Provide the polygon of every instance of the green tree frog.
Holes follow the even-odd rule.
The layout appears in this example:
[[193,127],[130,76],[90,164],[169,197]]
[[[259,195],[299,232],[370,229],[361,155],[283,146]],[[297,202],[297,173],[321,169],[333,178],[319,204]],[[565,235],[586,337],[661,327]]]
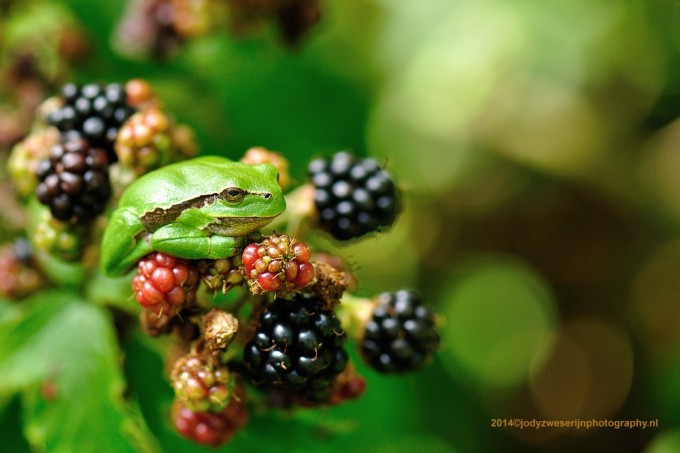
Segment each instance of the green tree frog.
[[142,176],[125,190],[104,234],[101,253],[101,268],[106,275],[115,276],[124,274],[144,256],[155,251],[186,259],[215,259],[233,256],[244,243],[247,235],[261,228],[285,210],[285,200],[277,180],[277,170],[270,164],[250,165],[215,156],[205,156],[169,165]]

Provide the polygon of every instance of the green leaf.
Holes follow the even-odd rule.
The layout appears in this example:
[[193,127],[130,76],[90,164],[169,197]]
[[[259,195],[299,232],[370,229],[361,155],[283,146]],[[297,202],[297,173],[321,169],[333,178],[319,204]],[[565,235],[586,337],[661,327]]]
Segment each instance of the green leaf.
[[83,303],[75,292],[42,292],[22,305],[23,314],[0,323],[0,329],[3,333],[0,343],[0,395],[18,391],[22,393],[24,432],[30,443],[35,449],[53,452],[93,451],[106,452],[118,452],[159,451],[155,439],[148,431],[137,408],[130,405],[123,397],[125,386],[120,360],[120,353],[110,317],[104,309]]
[[0,299],[0,323],[5,322],[18,313],[17,305],[3,299]]

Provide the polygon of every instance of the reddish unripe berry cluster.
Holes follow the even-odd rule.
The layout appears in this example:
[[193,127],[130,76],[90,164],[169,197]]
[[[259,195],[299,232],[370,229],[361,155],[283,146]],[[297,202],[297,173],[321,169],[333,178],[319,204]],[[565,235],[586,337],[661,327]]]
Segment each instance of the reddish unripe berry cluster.
[[247,407],[245,403],[245,395],[244,391],[239,391],[237,396],[233,398],[224,410],[214,413],[208,411],[198,412],[192,411],[183,405],[181,400],[176,400],[173,409],[173,421],[176,431],[181,435],[199,444],[215,447],[225,444],[247,423],[248,417]]
[[242,258],[247,278],[252,288],[255,281],[260,290],[267,292],[286,292],[303,287],[312,281],[314,277],[314,265],[310,263],[311,253],[307,245],[284,234],[280,235],[272,234],[261,242],[249,244],[243,251]]
[[176,314],[185,304],[193,302],[199,278],[198,271],[186,261],[161,253],[156,252],[148,255],[138,262],[138,271],[133,279],[132,286],[138,302],[145,308],[151,309],[154,313],[172,315]]
[[205,411],[218,412],[226,407],[231,398],[233,390],[233,380],[228,368],[215,365],[204,356],[196,354],[189,354],[179,359],[175,364],[171,376],[176,395],[181,400],[187,408],[193,411]]

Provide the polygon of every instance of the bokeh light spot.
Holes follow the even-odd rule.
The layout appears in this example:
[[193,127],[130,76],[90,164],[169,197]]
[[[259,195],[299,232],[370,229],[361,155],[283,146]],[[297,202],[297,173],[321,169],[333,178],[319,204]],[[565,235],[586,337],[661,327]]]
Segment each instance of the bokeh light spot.
[[539,276],[524,264],[501,256],[485,258],[467,268],[462,279],[450,288],[447,297],[445,337],[446,351],[452,355],[455,363],[459,364],[484,385],[502,386],[518,383],[528,376],[531,362],[537,358],[550,340],[555,323],[555,306],[547,286]]
[[645,448],[644,453],[677,453],[680,449],[680,431],[676,430],[664,432],[654,437],[651,443]]
[[680,281],[677,277],[680,273],[680,242],[674,242],[664,246],[654,253],[642,266],[635,278],[632,290],[631,299],[630,314],[633,321],[632,325],[643,340],[650,346],[656,348],[668,348],[676,345],[680,339]]
[[533,368],[530,384],[532,396],[537,409],[543,416],[555,419],[596,418],[605,418],[613,416],[622,405],[629,393],[633,372],[633,354],[630,341],[624,331],[611,323],[590,319],[579,319],[568,322],[560,331],[557,340],[544,363]]

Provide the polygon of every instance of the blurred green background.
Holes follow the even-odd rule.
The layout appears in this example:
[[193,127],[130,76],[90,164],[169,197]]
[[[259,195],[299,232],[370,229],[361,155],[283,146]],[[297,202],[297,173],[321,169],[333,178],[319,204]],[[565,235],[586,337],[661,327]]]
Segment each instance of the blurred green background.
[[[680,122],[680,4],[670,0],[420,0],[321,0],[323,18],[296,50],[283,46],[273,26],[239,39],[226,31],[188,40],[175,56],[162,62],[128,59],[112,49],[112,36],[125,7],[121,0],[54,0],[73,13],[89,38],[90,54],[73,65],[70,76],[78,82],[148,79],[178,120],[195,128],[201,152],[237,158],[250,146],[264,146],[288,156],[295,181],[304,182],[306,164],[312,156],[346,149],[378,158],[395,175],[404,194],[404,211],[390,232],[337,249],[356,266],[361,296],[406,287],[417,288],[442,316],[442,347],[431,366],[410,376],[384,377],[359,364],[369,386],[365,397],[337,408],[298,411],[291,415],[252,413],[249,425],[224,450],[263,452],[371,451],[375,452],[617,451],[680,452]],[[130,395],[136,397],[147,422],[165,451],[207,451],[175,436],[166,418],[172,395],[155,342],[136,332],[123,346]],[[659,419],[658,429],[533,429],[491,428],[491,419]],[[20,436],[20,403],[11,400],[0,413],[0,436],[13,453],[28,448]]]

